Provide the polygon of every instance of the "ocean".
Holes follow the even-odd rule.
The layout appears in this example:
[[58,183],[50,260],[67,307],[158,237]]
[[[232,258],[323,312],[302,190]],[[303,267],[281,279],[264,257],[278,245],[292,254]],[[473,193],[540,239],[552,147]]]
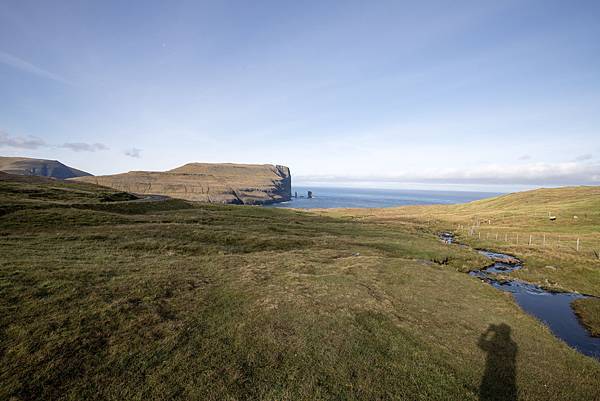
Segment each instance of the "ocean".
[[[384,189],[376,189],[317,187],[293,187],[291,193],[298,192],[298,199],[294,198],[290,201],[270,205],[270,207],[297,208],[307,209],[318,208],[378,208],[411,205],[452,204],[463,203],[496,196],[501,193],[454,191],[418,190]],[[313,199],[307,199],[307,193],[310,189],[313,193]]]

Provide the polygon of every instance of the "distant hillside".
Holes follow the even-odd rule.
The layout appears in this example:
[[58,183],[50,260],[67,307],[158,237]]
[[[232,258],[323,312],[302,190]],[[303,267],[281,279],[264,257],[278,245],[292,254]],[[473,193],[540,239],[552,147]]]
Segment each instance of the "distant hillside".
[[35,176],[50,177],[60,179],[64,179],[85,176],[92,176],[89,173],[73,168],[55,160],[49,160],[29,158],[19,157],[0,157],[0,171],[1,171],[11,174],[31,176]]
[[[422,216],[430,216],[426,218],[439,218],[443,220],[486,220],[498,221],[511,218],[511,225],[520,224],[530,224],[530,219],[535,218],[548,226],[557,227],[556,223],[548,219],[549,214],[556,216],[561,226],[565,224],[580,224],[586,222],[592,224],[600,224],[600,186],[572,186],[574,187],[544,188],[521,192],[512,193],[462,204],[446,205],[406,206],[371,210],[367,209],[355,211],[357,215],[368,215],[372,217]],[[336,212],[331,213],[342,213],[342,211]]]
[[291,196],[291,175],[288,167],[271,165],[231,164],[190,163],[183,166],[164,172],[136,171],[114,175],[91,177],[80,177],[75,180],[88,182],[128,192],[140,194],[156,194],[194,201],[217,203],[248,204],[266,204],[289,200]]
[[[488,220],[492,223],[514,226],[537,226],[541,229],[558,228],[582,230],[582,226],[595,227],[600,223],[600,186],[579,186],[577,187],[546,188],[529,191],[513,193],[496,197],[463,204],[454,205],[443,208],[439,207],[432,208],[433,215],[437,213],[446,214],[460,220],[471,219]],[[556,217],[556,221],[550,220],[549,215]]]
[[455,205],[452,209],[462,210],[498,212],[499,211],[516,211],[529,212],[538,211],[539,207],[550,211],[554,209],[581,211],[589,208],[594,212],[596,208],[591,205],[600,205],[600,186],[578,186],[576,187],[544,188],[521,192],[512,193],[492,198],[489,198],[460,205]]
[[88,183],[54,179],[49,177],[17,175],[0,172],[0,216],[8,211],[23,208],[23,206],[34,207],[64,205],[85,204],[106,202],[127,201],[139,199],[134,195],[116,191],[110,188],[98,186]]

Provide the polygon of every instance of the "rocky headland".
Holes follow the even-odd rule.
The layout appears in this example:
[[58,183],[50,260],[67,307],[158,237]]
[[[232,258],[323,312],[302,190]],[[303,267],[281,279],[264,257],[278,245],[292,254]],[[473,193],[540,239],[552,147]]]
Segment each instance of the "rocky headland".
[[285,166],[265,164],[261,165],[247,164],[231,164],[191,163],[164,172],[142,171],[136,171],[120,174],[101,176],[78,177],[73,179],[109,187],[122,191],[138,194],[144,194],[163,195],[193,201],[216,203],[257,205],[286,201],[291,199],[291,177],[289,168]]

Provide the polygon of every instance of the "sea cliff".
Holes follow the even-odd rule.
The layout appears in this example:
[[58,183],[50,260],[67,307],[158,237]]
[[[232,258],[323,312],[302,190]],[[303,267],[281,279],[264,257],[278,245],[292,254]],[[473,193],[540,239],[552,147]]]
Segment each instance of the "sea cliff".
[[140,171],[134,171],[122,174],[74,178],[74,180],[88,182],[113,188],[122,191],[140,194],[166,195],[174,198],[213,203],[238,204],[267,204],[291,200],[291,176],[289,168],[285,166],[265,164],[261,165],[247,164],[232,164],[190,163],[164,172]]

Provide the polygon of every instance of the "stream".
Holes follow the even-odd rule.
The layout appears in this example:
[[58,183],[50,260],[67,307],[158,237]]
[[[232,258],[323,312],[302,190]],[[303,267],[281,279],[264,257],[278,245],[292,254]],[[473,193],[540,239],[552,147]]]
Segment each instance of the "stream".
[[[571,302],[577,299],[586,298],[587,296],[575,293],[557,293],[548,291],[536,285],[519,280],[502,280],[495,275],[500,274],[506,274],[522,268],[522,263],[517,259],[508,255],[483,250],[479,253],[493,261],[493,265],[481,270],[473,270],[468,274],[486,282],[499,290],[512,293],[515,300],[524,311],[540,320],[559,338],[573,348],[582,353],[600,360],[600,338],[591,336],[581,323],[571,307]],[[442,233],[440,237],[445,242],[449,244],[453,242],[453,235],[449,233]]]

